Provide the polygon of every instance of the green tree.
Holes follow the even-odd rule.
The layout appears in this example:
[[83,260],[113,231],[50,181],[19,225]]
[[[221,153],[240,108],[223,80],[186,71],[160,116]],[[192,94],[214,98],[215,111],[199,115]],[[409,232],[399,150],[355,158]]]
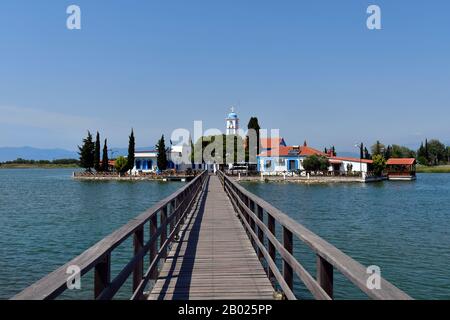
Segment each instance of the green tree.
[[79,157],[80,166],[90,172],[92,170],[90,169],[94,167],[94,145],[91,134],[88,130],[88,134],[87,136],[84,140],[83,138],[83,143],[82,147],[78,146],[80,158]]
[[388,145],[385,150],[384,153],[384,158],[387,159],[391,158],[392,156],[392,147],[389,145]]
[[303,160],[302,165],[305,170],[309,172],[312,171],[327,171],[329,167],[329,162],[328,158],[323,156],[311,155],[312,156],[308,156]]
[[360,147],[359,145],[360,151],[360,159],[364,159],[364,147],[363,143],[360,143]]
[[195,162],[195,154],[194,145],[192,139],[190,141],[191,150],[190,159],[192,166]]
[[101,171],[108,172],[109,170],[109,164],[108,166],[109,161],[108,154],[107,139],[105,139],[104,144],[102,156],[102,160]]
[[[249,139],[247,135],[246,151],[248,155],[246,158],[246,161],[252,160],[256,161],[255,158],[260,152],[260,126],[257,117],[251,117],[250,119],[247,127],[249,131],[253,129],[256,133],[256,146],[252,147],[255,149],[251,150],[249,148]],[[252,155],[251,158],[253,159],[249,159],[250,155]]]
[[414,158],[416,157],[416,153],[412,150],[404,146],[393,144],[392,147],[391,153],[391,157],[396,158]]
[[323,156],[319,156],[319,170],[323,172],[328,171],[330,164],[329,159],[327,157]]
[[446,149],[446,154],[447,158],[446,161],[448,165],[450,162],[450,146],[447,146]]
[[373,170],[375,175],[377,176],[381,176],[383,172],[386,167],[386,159],[380,154],[376,154],[378,155],[373,155],[372,159],[373,161]]
[[161,138],[158,142],[156,147],[157,151],[157,166],[160,171],[166,170],[168,165],[167,154],[167,149],[166,149],[164,136],[163,134]]
[[100,143],[100,136],[98,131],[97,131],[95,144],[94,149],[94,168],[97,172],[101,171],[100,160],[100,150],[101,146]]
[[417,151],[417,159],[419,163],[423,165],[427,165],[428,163],[427,159],[426,152],[423,142],[421,142],[421,144],[418,150]]
[[118,173],[119,171],[119,174],[122,174],[128,171],[128,160],[124,157],[123,156],[119,156],[115,161],[115,168]]
[[366,159],[370,159],[372,158],[371,155],[366,147],[364,147],[364,157],[362,158]]
[[371,151],[373,155],[381,155],[383,152],[385,148],[385,145],[381,143],[381,142],[377,140],[375,144],[371,146]]
[[135,141],[133,128],[129,137],[128,154],[127,160],[128,164],[127,165],[127,170],[129,170],[133,169],[135,160]]
[[220,134],[222,135],[208,136],[204,136],[198,139],[195,145],[195,150],[201,151],[201,157],[202,163],[209,162],[208,159],[214,158],[215,163],[222,164],[235,163],[244,160],[245,162],[245,150],[243,149],[244,141],[242,137],[238,135],[228,135]]
[[428,158],[429,162],[433,165],[437,165],[442,162],[446,160],[446,149],[445,145],[438,140],[437,139],[433,139],[428,142],[427,140]]

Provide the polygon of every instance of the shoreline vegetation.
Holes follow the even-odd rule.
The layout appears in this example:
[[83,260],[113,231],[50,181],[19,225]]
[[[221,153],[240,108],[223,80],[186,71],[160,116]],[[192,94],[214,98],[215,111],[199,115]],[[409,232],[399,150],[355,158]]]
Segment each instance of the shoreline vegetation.
[[429,166],[425,166],[419,165],[417,166],[416,167],[416,172],[419,173],[450,173],[450,165],[445,165]]
[[45,160],[28,160],[19,158],[12,161],[0,162],[0,169],[32,169],[36,168],[47,169],[74,168],[79,168],[79,161],[76,159],[67,159]]

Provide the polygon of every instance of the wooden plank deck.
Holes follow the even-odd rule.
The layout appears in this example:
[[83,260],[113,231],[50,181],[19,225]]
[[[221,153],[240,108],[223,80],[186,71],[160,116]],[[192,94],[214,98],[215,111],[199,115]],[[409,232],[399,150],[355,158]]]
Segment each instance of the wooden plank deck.
[[199,198],[193,211],[187,219],[181,231],[180,240],[174,243],[163,266],[159,276],[153,288],[148,297],[150,300],[165,299],[273,299],[273,289],[244,229],[235,212],[217,176],[210,176],[206,186],[205,190]]

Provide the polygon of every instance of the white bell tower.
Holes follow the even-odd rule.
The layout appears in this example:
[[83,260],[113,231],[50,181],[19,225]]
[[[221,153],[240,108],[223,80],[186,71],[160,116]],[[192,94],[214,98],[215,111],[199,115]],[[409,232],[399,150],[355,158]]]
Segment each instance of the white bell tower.
[[231,113],[229,113],[226,119],[226,135],[234,135],[238,133],[239,125],[239,119],[237,115],[234,111],[234,107],[231,107]]

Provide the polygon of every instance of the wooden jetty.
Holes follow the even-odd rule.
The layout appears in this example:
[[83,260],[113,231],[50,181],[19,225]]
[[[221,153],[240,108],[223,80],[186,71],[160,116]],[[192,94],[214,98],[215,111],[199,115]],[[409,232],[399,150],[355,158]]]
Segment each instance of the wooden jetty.
[[198,207],[192,214],[181,233],[180,239],[172,248],[163,266],[156,283],[148,299],[272,299],[274,290],[242,225],[237,216],[217,176],[212,176],[207,184],[206,191],[199,200]]
[[[333,274],[337,270],[372,299],[411,299],[408,295],[381,277],[379,289],[366,285],[370,276],[366,268],[265,201],[251,193],[219,171],[217,176],[211,176],[204,172],[173,194],[146,211],[72,260],[16,295],[12,299],[53,299],[67,289],[67,269],[74,265],[80,267],[81,277],[94,268],[94,287],[93,298],[101,300],[112,299],[128,278],[132,275],[132,290],[129,297],[134,300],[177,299],[272,299],[281,295],[287,299],[297,299],[294,289],[294,279],[301,281],[316,299],[329,300],[333,298]],[[118,275],[111,279],[111,252],[129,237],[133,237],[134,255]],[[315,277],[294,257],[294,239],[307,245],[316,256],[317,260]],[[149,259],[148,268],[144,271],[144,259]],[[150,231],[144,234],[144,228]]]

